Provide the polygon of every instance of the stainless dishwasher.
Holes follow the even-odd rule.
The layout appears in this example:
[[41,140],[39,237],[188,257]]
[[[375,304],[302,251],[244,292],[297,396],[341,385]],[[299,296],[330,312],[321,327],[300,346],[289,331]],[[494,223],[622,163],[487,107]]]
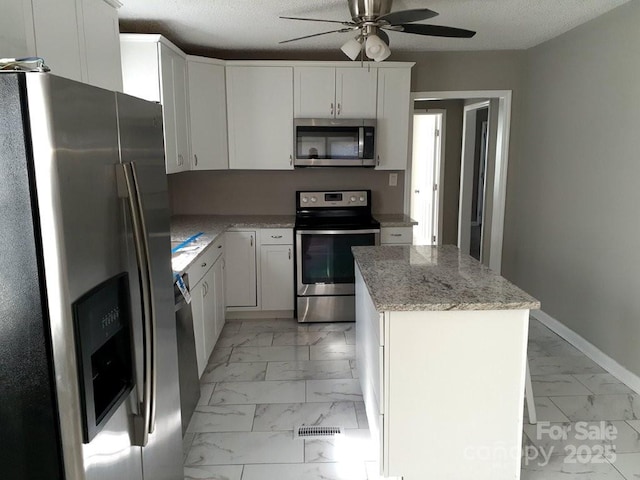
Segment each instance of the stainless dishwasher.
[[[200,389],[197,366],[195,342],[191,305],[187,303],[179,288],[174,284],[175,314],[176,319],[179,379],[182,425],[182,433],[184,434],[187,428],[192,415],[198,402],[200,394]],[[188,280],[187,275],[183,275],[182,277],[188,289]]]

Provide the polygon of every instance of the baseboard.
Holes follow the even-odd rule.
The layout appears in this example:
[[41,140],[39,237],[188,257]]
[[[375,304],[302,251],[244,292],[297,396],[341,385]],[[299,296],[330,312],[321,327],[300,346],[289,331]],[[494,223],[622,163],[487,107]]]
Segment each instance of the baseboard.
[[562,337],[592,360],[633,390],[640,394],[640,377],[627,369],[581,336],[554,318],[540,310],[531,311],[531,316],[535,318],[557,334]]

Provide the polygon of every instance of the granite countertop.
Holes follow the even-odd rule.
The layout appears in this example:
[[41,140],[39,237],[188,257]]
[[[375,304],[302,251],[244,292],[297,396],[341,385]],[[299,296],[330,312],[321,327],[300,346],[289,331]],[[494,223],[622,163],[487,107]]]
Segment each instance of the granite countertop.
[[294,228],[295,219],[294,215],[182,215],[171,217],[171,248],[175,248],[193,236],[202,233],[202,234],[176,252],[172,254],[172,268],[174,272],[183,273],[199,255],[225,231],[232,228]]
[[414,220],[410,217],[404,214],[373,214],[374,218],[379,221],[382,227],[410,227],[414,225],[418,225],[418,222]]
[[457,310],[502,310],[539,309],[541,303],[470,256],[462,254],[456,246],[376,246],[374,247],[353,247],[352,251],[377,311],[434,311]]

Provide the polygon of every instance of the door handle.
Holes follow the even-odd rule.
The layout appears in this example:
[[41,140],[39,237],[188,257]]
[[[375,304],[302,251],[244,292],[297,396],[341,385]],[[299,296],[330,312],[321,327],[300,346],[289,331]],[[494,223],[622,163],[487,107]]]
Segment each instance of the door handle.
[[138,446],[147,446],[149,434],[155,430],[155,403],[156,379],[155,364],[156,366],[155,336],[156,320],[153,305],[153,281],[150,270],[150,260],[149,245],[141,199],[135,163],[122,164],[122,166],[126,183],[136,256],[140,278],[142,311],[143,317],[143,384],[141,389],[142,397],[140,404],[140,411],[134,418],[135,437],[133,443]]

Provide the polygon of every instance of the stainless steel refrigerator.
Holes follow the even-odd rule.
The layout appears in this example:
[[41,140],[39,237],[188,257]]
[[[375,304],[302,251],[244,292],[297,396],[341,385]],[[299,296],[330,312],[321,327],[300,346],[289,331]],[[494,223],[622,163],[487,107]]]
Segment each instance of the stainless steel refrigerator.
[[43,73],[0,73],[0,468],[4,479],[134,480],[175,480],[183,478],[180,409],[172,274],[170,262],[169,213],[160,105]]

